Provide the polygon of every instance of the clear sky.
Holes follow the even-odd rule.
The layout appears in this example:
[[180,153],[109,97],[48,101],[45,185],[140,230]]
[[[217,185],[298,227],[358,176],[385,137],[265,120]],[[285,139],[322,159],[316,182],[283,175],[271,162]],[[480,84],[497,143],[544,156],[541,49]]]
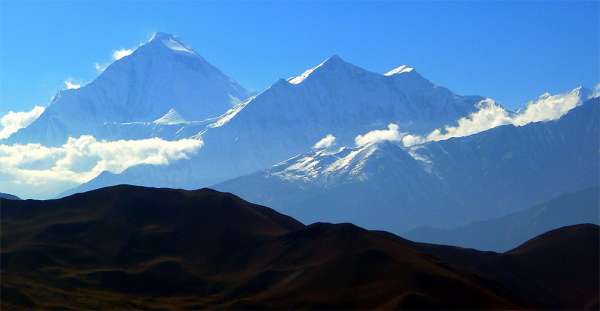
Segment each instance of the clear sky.
[[9,110],[28,110],[35,105],[46,105],[68,77],[79,82],[90,82],[98,74],[93,64],[110,62],[112,51],[121,48],[130,48],[148,39],[153,32],[162,31],[174,34],[223,71],[249,89],[259,91],[277,80],[298,74],[334,54],[371,71],[383,72],[402,64],[409,64],[434,83],[445,86],[460,94],[476,94],[494,98],[509,107],[516,107],[546,91],[557,92],[569,90],[579,85],[591,87],[600,81],[600,2],[559,1],[513,2],[411,2],[389,1],[376,2],[316,1],[291,2],[275,1],[220,2],[134,1],[16,1],[0,0],[0,116]]

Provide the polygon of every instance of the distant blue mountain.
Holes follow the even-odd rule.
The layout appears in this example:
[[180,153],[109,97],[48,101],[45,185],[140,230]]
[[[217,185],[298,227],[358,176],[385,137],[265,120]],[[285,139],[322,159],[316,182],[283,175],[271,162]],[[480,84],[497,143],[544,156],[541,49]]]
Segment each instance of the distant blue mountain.
[[415,241],[450,245],[502,252],[509,250],[542,233],[565,226],[586,223],[600,224],[600,200],[600,188],[595,187],[562,195],[549,201],[521,211],[513,213],[503,217],[482,221],[475,222],[467,225],[449,229],[439,229],[428,227],[422,227],[403,233],[402,236]]
[[17,200],[21,200],[20,198],[14,195],[9,194],[5,193],[0,193],[0,199]]

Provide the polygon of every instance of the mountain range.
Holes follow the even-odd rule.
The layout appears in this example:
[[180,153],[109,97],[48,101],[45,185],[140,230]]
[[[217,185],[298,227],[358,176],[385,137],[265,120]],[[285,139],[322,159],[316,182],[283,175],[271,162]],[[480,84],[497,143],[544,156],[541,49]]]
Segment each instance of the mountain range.
[[429,227],[420,227],[402,234],[403,236],[412,240],[431,243],[452,245],[473,248],[480,250],[489,250],[503,252],[512,249],[525,241],[545,232],[567,225],[586,223],[600,224],[600,190],[598,186],[578,191],[561,195],[547,202],[497,218],[474,222],[463,226],[447,229],[441,229]]
[[497,217],[543,202],[559,194],[579,190],[598,185],[599,173],[600,102],[595,98],[576,108],[558,120],[517,126],[509,125],[497,127],[474,135],[430,142],[406,148],[400,142],[378,141],[361,146],[332,150],[317,150],[291,158],[266,170],[215,185],[215,189],[235,193],[253,202],[271,206],[304,222],[324,221],[341,222],[352,222],[368,228],[379,228],[398,233],[423,225],[445,228],[465,224],[469,222]]
[[206,189],[192,191],[124,186],[114,186],[55,200],[39,201],[31,200],[19,201],[0,199],[1,225],[0,275],[2,279],[0,292],[2,309],[23,308],[58,309],[202,309],[206,308],[257,309],[479,309],[491,308],[512,309],[538,308],[547,309],[593,309],[598,307],[598,250],[600,229],[597,225],[585,224],[561,228],[541,235],[506,253],[485,252],[448,246],[412,242],[383,231],[369,231],[348,223],[337,224],[317,223],[308,226],[266,207],[249,203],[233,195]]
[[95,80],[81,88],[59,92],[41,116],[29,126],[20,130],[1,143],[10,144],[38,143],[53,146],[64,144],[67,138],[90,134],[99,140],[137,139],[155,137],[169,140],[185,138],[199,139],[204,142],[203,148],[188,161],[179,161],[167,167],[151,165],[138,165],[122,172],[108,171],[92,183],[102,185],[126,183],[153,186],[166,186],[192,189],[213,184],[260,170],[310,149],[315,142],[328,134],[335,133],[339,143],[350,143],[356,135],[383,127],[390,123],[398,124],[404,130],[421,135],[449,123],[476,110],[482,96],[460,96],[423,78],[416,70],[407,66],[401,66],[384,74],[371,72],[351,64],[336,55],[296,77],[281,79],[265,90],[254,96],[210,64],[176,37],[159,32],[148,42],[137,48],[133,53],[114,62]]
[[[509,111],[487,97],[458,95],[429,81],[412,67],[403,65],[381,74],[358,67],[336,55],[294,77],[279,80],[263,91],[256,94],[248,91],[207,61],[176,36],[158,32],[150,40],[110,65],[93,81],[79,88],[59,92],[39,118],[0,143],[7,148],[31,143],[57,147],[61,150],[46,150],[51,160],[32,160],[17,168],[34,184],[39,183],[36,168],[48,167],[55,179],[90,180],[72,189],[53,187],[48,197],[60,197],[118,184],[191,189],[207,186],[236,194],[254,203],[267,205],[307,223],[320,221],[356,223],[369,229],[382,229],[399,234],[425,225],[436,230],[448,230],[474,222],[502,217],[548,201],[560,195],[598,186],[600,99],[581,86],[561,97],[545,94],[518,112]],[[119,144],[101,149],[108,158],[118,145],[130,145],[134,140],[157,137],[167,141],[192,140],[194,147],[166,152],[176,155],[155,160],[146,154],[156,152],[153,148],[143,149],[137,162],[101,167],[105,159],[92,163],[97,154],[86,154],[92,161],[79,163],[76,155],[93,148],[80,146],[73,140],[67,152],[60,149],[68,138],[91,134],[86,140],[102,143],[119,140]],[[512,244],[476,245],[504,250],[518,242],[513,239]],[[52,169],[70,164],[67,177]],[[487,123],[482,128],[473,118],[482,115]],[[78,174],[89,167],[102,169],[94,170],[83,178]],[[15,176],[0,171],[0,183]],[[533,111],[542,117],[520,120]],[[463,126],[469,129],[460,135],[450,135]],[[403,142],[406,137],[420,137],[410,144]],[[150,140],[143,143],[148,146],[159,142]],[[51,158],[63,153],[65,160]],[[572,224],[564,220],[553,226]],[[424,241],[436,238],[423,234]]]

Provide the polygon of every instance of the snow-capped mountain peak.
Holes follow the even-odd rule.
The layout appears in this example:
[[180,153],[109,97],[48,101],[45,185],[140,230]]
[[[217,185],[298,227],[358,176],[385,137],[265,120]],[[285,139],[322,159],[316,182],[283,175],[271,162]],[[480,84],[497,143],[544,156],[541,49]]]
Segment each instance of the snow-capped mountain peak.
[[[164,124],[183,121],[179,117],[184,116],[189,120],[204,120],[217,117],[248,97],[249,92],[217,68],[212,65],[173,35],[159,32],[150,40],[128,55],[117,60],[108,66],[96,79],[79,89],[60,93],[52,102],[41,116],[27,128],[22,129],[9,138],[14,142],[23,143],[32,142],[53,145],[63,144],[69,136],[93,135],[101,139],[130,137],[133,132],[117,128],[109,128],[114,124],[137,122]],[[148,133],[137,133],[135,137],[151,137],[153,127],[148,127]],[[172,108],[177,115],[164,113]]]
[[331,56],[331,57],[317,65],[308,69],[301,74],[297,76],[287,79],[288,83],[296,85],[301,83],[317,70],[322,67],[326,64],[329,63],[342,61],[340,57],[336,55]]
[[398,74],[408,73],[413,71],[415,69],[407,65],[402,65],[400,66],[395,68],[389,71],[384,74],[386,76],[390,76]]
[[393,69],[384,74],[373,72],[357,66],[344,60],[339,55],[333,55],[330,58],[294,77],[288,78],[285,83],[276,83],[275,86],[286,85],[293,85],[298,86],[308,84],[317,87],[322,87],[327,84],[329,88],[338,85],[346,85],[351,88],[349,85],[357,83],[372,82],[386,84],[390,82],[396,84],[401,91],[407,93],[420,92],[426,89],[430,89],[435,88],[435,85],[420,75],[414,68],[407,65],[403,65]]
[[386,141],[380,141],[354,147],[341,147],[336,150],[331,151],[327,150],[317,150],[313,152],[299,155],[276,165],[270,169],[269,174],[278,178],[289,181],[302,181],[306,182],[321,179],[321,182],[330,182],[334,179],[355,180],[365,180],[383,166],[385,162],[393,161],[397,163],[402,162],[414,162],[412,156],[409,156],[405,148],[394,142]]
[[154,33],[149,41],[149,42],[154,41],[174,40],[176,40],[175,36],[171,34],[164,32],[158,32]]
[[160,118],[152,122],[156,124],[167,125],[183,124],[188,122],[174,109],[172,107],[167,113]]
[[355,71],[357,70],[364,71],[364,69],[355,66],[345,61],[338,55],[334,55],[317,65],[308,69],[301,74],[297,76],[293,77],[287,79],[287,82],[291,84],[296,85],[300,84],[309,78],[316,77],[320,75],[328,75],[332,73],[346,71]]
[[160,44],[169,49],[176,52],[180,52],[192,54],[197,54],[193,50],[182,42],[178,40],[175,36],[167,33],[161,32],[156,32],[147,44]]
[[326,62],[323,62],[319,64],[318,65],[308,69],[300,75],[293,77],[292,77],[287,80],[290,84],[294,84],[294,85],[302,83],[305,79],[309,77],[312,73],[324,64]]

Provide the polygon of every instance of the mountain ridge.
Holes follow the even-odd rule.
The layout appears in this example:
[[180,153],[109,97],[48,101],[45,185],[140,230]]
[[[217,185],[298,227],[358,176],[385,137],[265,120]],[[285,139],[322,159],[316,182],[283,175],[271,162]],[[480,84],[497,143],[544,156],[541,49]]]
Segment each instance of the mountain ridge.
[[[598,175],[598,141],[594,138],[600,135],[600,102],[597,97],[574,109],[558,120],[533,123],[522,126],[504,125],[470,136],[430,142],[410,147],[403,147],[400,142],[385,142],[386,154],[369,145],[334,152],[312,151],[278,164],[271,168],[214,185],[215,189],[236,193],[254,202],[271,206],[303,221],[311,222],[319,218],[338,222],[349,221],[370,228],[379,228],[394,232],[404,232],[421,224],[443,227],[456,226],[479,220],[501,216],[533,205],[552,197],[557,193],[575,191],[597,185]],[[387,215],[372,220],[371,212],[375,207],[382,212],[373,215]],[[375,151],[359,161],[358,156],[370,150]]]
[[0,192],[0,198],[4,199],[13,200],[22,200],[17,196],[6,193],[4,193]]
[[[307,309],[434,308],[581,308],[598,298],[597,273],[580,273],[594,268],[599,227],[591,225],[569,227],[533,240],[538,247],[524,246],[503,254],[412,242],[386,232],[366,230],[352,224],[317,223],[306,226],[290,217],[265,207],[249,203],[233,195],[206,189],[192,191],[120,185],[49,201],[13,201],[0,199],[1,222],[2,308],[144,308],[195,309],[205,308],[254,309],[303,308]],[[570,247],[586,256],[567,256],[558,270],[556,260],[543,260],[544,254],[569,253]],[[561,271],[569,271],[578,277],[569,279],[570,288],[561,291]],[[523,268],[538,262],[544,262],[543,267],[531,272]],[[545,271],[543,289],[534,277]]]
[[475,222],[459,227],[447,229],[441,229],[429,227],[423,227],[402,233],[403,236],[415,241],[474,248],[482,250],[507,251],[525,241],[545,232],[564,226],[580,223],[592,223],[599,224],[598,206],[599,188],[595,187],[574,192],[563,194],[548,201],[534,206],[502,217]]
[[[475,96],[459,96],[426,80],[414,71],[409,73],[390,76],[371,72],[351,64],[337,56],[329,59],[298,84],[292,84],[282,79],[264,91],[233,108],[191,137],[203,139],[204,147],[194,158],[166,168],[143,166],[129,168],[119,175],[110,175],[111,180],[103,179],[109,175],[104,175],[90,182],[101,186],[124,183],[152,186],[170,186],[190,189],[213,184],[263,169],[310,149],[315,142],[326,135],[335,132],[339,143],[352,142],[355,136],[394,122],[418,132],[431,130],[475,110],[476,102],[484,98]],[[189,176],[189,171],[201,172],[201,176]],[[154,181],[147,179],[148,175],[157,177]]]

